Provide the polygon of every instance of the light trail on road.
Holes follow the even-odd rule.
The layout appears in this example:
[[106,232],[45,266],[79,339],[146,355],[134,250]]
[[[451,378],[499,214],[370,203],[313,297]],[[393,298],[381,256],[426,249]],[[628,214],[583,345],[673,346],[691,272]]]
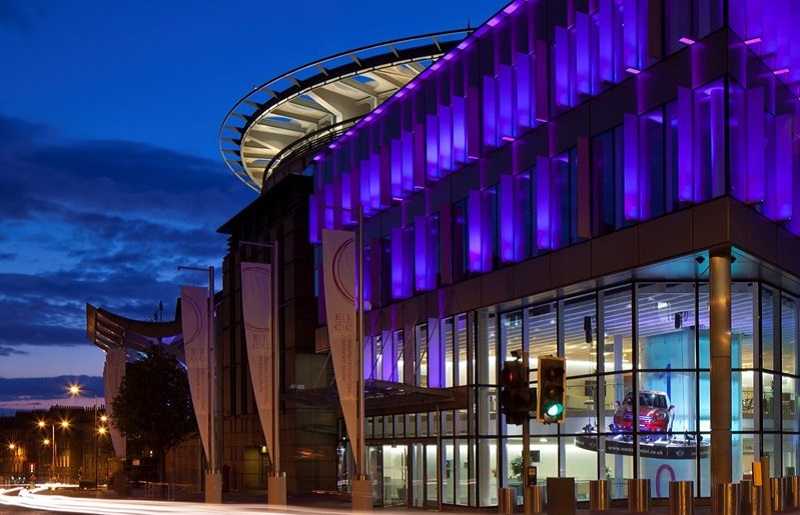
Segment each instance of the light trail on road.
[[[147,500],[139,499],[112,499],[81,497],[55,494],[53,490],[71,488],[67,484],[41,484],[32,489],[22,485],[12,487],[0,488],[0,505],[19,507],[43,511],[100,515],[157,515],[193,513],[198,514],[215,514],[270,515],[304,514],[325,515],[341,515],[350,511],[350,503],[343,503],[342,509],[332,509],[315,506],[271,506],[267,504],[237,503],[211,504],[196,502]],[[392,515],[419,515],[420,511],[391,509]]]

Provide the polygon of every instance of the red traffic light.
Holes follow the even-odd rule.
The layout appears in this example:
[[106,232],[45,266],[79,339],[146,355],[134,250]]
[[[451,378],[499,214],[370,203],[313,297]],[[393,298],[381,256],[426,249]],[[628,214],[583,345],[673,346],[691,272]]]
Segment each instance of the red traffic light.
[[528,387],[529,373],[526,365],[518,361],[507,361],[500,373],[499,380],[499,385],[503,388],[510,389],[517,388]]

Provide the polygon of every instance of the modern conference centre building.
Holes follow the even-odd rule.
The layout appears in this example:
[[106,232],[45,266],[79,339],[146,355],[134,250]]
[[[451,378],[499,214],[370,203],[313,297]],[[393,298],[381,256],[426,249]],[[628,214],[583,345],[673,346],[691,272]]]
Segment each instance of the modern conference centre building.
[[321,246],[323,229],[355,231],[362,213],[366,458],[376,504],[429,508],[488,507],[498,504],[498,489],[519,485],[522,430],[499,412],[498,381],[504,362],[525,351],[536,387],[539,355],[566,358],[565,420],[558,424],[530,423],[532,456],[539,477],[575,477],[578,499],[588,498],[588,480],[610,479],[612,497],[625,497],[625,478],[650,478],[653,497],[667,497],[669,480],[692,479],[696,497],[710,497],[713,483],[739,482],[762,456],[769,456],[772,476],[794,475],[798,464],[798,324],[800,320],[800,37],[800,11],[787,0],[577,0],[573,2],[514,0],[470,34],[443,48],[435,37],[417,64],[396,45],[381,47],[393,69],[380,71],[369,62],[374,53],[343,54],[344,64],[311,67],[307,78],[293,71],[284,89],[266,85],[241,101],[226,119],[220,136],[224,159],[239,178],[260,191],[260,197],[221,228],[230,238],[219,305],[224,462],[237,464],[239,489],[260,483],[262,433],[254,409],[243,334],[239,266],[242,261],[270,260],[270,250],[251,243],[280,243],[281,455],[290,493],[318,489],[347,490],[353,475],[353,449],[337,406],[326,328]]

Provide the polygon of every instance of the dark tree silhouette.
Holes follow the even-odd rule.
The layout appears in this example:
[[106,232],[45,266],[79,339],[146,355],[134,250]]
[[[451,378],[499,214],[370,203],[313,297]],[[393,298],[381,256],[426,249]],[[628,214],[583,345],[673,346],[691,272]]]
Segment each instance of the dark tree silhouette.
[[128,438],[129,444],[145,453],[152,451],[157,466],[159,482],[165,480],[165,456],[167,452],[182,442],[197,435],[198,431],[196,420],[194,415],[187,373],[174,356],[167,354],[161,347],[155,346],[149,350],[144,358],[136,362],[127,364],[119,393],[112,401],[113,417],[112,422],[121,433]]

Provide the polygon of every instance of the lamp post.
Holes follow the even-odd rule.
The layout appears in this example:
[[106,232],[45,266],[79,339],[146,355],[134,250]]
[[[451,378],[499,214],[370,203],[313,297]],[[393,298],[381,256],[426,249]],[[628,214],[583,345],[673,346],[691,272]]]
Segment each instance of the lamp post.
[[240,241],[238,245],[245,245],[268,248],[272,249],[272,318],[273,322],[272,335],[272,371],[266,371],[272,374],[272,403],[273,407],[272,424],[273,442],[269,442],[272,446],[269,450],[272,463],[272,472],[268,480],[268,495],[269,503],[275,505],[287,505],[285,474],[280,471],[280,426],[279,422],[280,408],[280,360],[279,285],[280,270],[279,255],[279,245],[277,241],[270,243]]
[[76,384],[74,384],[69,386],[69,392],[72,397],[80,396],[82,389],[94,393],[94,415],[93,432],[95,432],[94,445],[95,479],[95,489],[98,489],[98,466],[99,456],[98,441],[99,437],[98,416],[98,395],[95,390],[88,388],[84,388]]
[[214,267],[210,266],[206,268],[187,266],[178,266],[178,270],[186,270],[208,272],[208,350],[207,354],[208,382],[208,426],[209,444],[208,469],[206,474],[205,493],[205,503],[222,503],[222,481],[221,474],[218,468],[216,437],[216,423],[217,419],[216,398],[216,377],[215,372],[216,366],[215,353],[214,322]]
[[[54,480],[56,475],[55,472],[56,468],[56,456],[57,452],[56,448],[55,431],[56,423],[50,423],[51,429],[51,437],[50,442],[52,451],[51,466],[51,480]],[[65,420],[62,420],[59,424],[63,430],[69,428],[69,421]],[[39,420],[37,424],[40,429],[43,429],[47,427],[47,422],[44,420]],[[43,443],[46,445],[49,443],[46,437]]]

